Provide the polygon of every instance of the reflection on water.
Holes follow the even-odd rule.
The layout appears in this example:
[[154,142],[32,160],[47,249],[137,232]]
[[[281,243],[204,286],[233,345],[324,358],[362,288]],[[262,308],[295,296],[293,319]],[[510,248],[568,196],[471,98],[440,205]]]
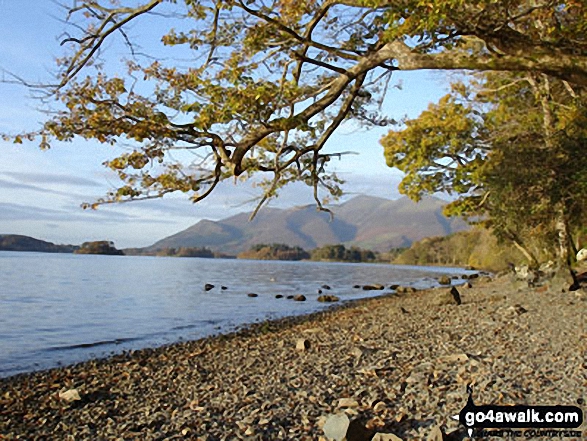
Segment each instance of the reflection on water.
[[[308,313],[329,307],[316,301],[320,285],[327,284],[333,289],[329,291],[344,300],[382,294],[381,291],[365,291],[354,289],[353,285],[378,283],[386,285],[407,283],[421,288],[436,284],[434,278],[441,274],[462,274],[460,269],[395,266],[388,265],[231,260],[217,259],[103,256],[85,255],[0,252],[0,377],[22,372],[68,364],[125,350],[167,344],[183,339],[194,339],[220,332],[232,330],[241,325],[265,319]],[[309,301],[296,302],[275,298],[275,294],[304,294]],[[215,288],[207,292],[203,288],[206,283],[214,284]],[[252,292],[259,294],[257,298],[247,297]]]

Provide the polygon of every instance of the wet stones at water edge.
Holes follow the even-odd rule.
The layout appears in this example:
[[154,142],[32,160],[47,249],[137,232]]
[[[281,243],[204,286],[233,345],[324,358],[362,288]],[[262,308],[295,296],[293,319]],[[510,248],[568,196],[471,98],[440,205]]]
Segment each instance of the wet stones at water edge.
[[340,300],[339,297],[338,297],[334,295],[330,295],[324,294],[326,295],[321,295],[317,298],[318,302],[328,303],[332,302],[336,302]]
[[362,288],[362,289],[366,291],[377,290],[383,290],[384,288],[384,286],[380,284],[371,284],[367,285],[363,285]]
[[247,296],[251,298],[255,298],[258,297],[258,294],[254,293],[248,293]]
[[[303,302],[301,301],[306,301],[306,297],[304,295],[300,294],[299,294],[292,297],[294,301],[298,301]],[[289,299],[289,296],[288,297]]]
[[204,290],[207,291],[208,291],[212,290],[215,286],[215,285],[208,283],[207,282],[204,286]]
[[413,287],[411,287],[399,286],[395,289],[396,293],[401,294],[412,293],[417,292],[417,289]]
[[442,276],[438,278],[438,283],[442,285],[451,285],[452,282],[450,277],[446,276]]

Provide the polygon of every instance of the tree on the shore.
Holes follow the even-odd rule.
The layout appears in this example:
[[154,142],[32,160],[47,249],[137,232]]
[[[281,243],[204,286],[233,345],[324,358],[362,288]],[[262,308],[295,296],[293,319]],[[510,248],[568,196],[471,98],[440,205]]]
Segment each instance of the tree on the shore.
[[[371,127],[390,123],[379,111],[394,71],[426,69],[500,71],[548,74],[562,84],[587,86],[587,7],[583,1],[406,0],[397,3],[386,0],[239,0],[191,1],[146,0],[135,2],[100,0],[78,0],[66,9],[71,34],[62,40],[68,54],[59,60],[57,84],[41,88],[57,101],[40,130],[12,137],[15,142],[38,138],[42,148],[48,148],[54,140],[71,141],[79,137],[109,144],[130,141],[132,149],[105,163],[121,177],[121,186],[96,203],[103,203],[159,197],[179,190],[196,202],[209,195],[220,181],[233,177],[265,176],[263,203],[289,182],[300,181],[312,186],[316,202],[321,207],[320,188],[332,197],[340,195],[340,179],[327,171],[327,163],[336,155],[323,150],[330,137],[345,121],[353,120]],[[169,19],[169,30],[160,37],[170,57],[158,52],[155,61],[128,32],[129,27],[145,19],[158,25]],[[122,66],[111,67],[107,48],[116,37],[129,48],[129,56]],[[180,150],[195,154],[182,156]]]
[[545,248],[562,264],[568,262],[573,250],[572,234],[582,227],[587,211],[587,156],[584,151],[587,135],[587,107],[583,89],[543,74],[483,73],[465,83],[455,83],[452,92],[415,119],[406,121],[403,128],[389,133],[382,141],[388,164],[406,172],[399,189],[417,200],[422,194],[443,191],[458,194],[458,199],[447,206],[446,213],[476,217],[494,231],[498,237],[511,241],[534,265],[538,263],[537,252],[532,251],[532,244],[537,244],[539,249]]
[[257,244],[253,246],[247,251],[242,252],[238,254],[237,258],[244,259],[271,260],[283,260],[298,261],[310,258],[310,254],[302,248],[298,246],[290,246],[286,244],[275,244]]
[[377,259],[377,255],[372,251],[363,249],[353,246],[347,248],[341,244],[335,245],[326,245],[314,249],[311,253],[311,259],[319,261],[359,262],[372,262]]
[[110,241],[94,241],[90,242],[84,242],[79,249],[74,251],[75,254],[92,254],[115,255],[124,255],[124,252],[115,248],[114,243]]

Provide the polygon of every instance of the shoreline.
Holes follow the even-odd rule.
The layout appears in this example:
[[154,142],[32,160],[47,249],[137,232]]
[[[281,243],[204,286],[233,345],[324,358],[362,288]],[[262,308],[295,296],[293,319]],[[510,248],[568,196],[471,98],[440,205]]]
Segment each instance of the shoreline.
[[[350,299],[378,296],[398,284],[423,289],[438,285],[439,278],[445,276],[464,278],[470,272],[459,268],[445,268],[337,263],[285,262],[222,261],[214,263],[208,259],[176,264],[177,259],[166,259],[164,263],[149,258],[119,263],[134,274],[135,283],[128,283],[121,270],[116,270],[120,281],[99,282],[114,261],[90,257],[77,262],[75,258],[61,255],[50,261],[59,267],[75,266],[76,277],[64,271],[54,276],[39,270],[40,276],[66,284],[63,288],[50,293],[42,286],[24,288],[18,277],[19,256],[9,253],[8,263],[15,267],[15,271],[8,271],[7,287],[0,300],[12,306],[0,331],[6,338],[0,342],[0,379],[18,374],[71,365],[94,358],[103,358],[130,350],[149,348],[231,332],[247,324],[290,315],[305,314],[328,307],[328,302],[319,302],[320,294],[334,293],[343,303]],[[376,285],[385,280],[385,290],[366,291],[359,289],[365,285]],[[291,304],[289,296],[304,293],[307,301]],[[41,253],[19,262],[33,264],[45,259]],[[144,270],[142,264],[152,269],[146,277],[150,282],[144,283],[137,274]],[[242,280],[234,272],[246,267],[253,273]],[[197,276],[183,277],[187,267],[195,269]],[[98,268],[88,273],[84,266],[99,260],[92,268]],[[166,285],[177,284],[175,292],[166,292]],[[216,286],[208,293],[205,282],[210,282]],[[50,308],[45,312],[39,312],[45,304]],[[259,299],[249,299],[258,293]],[[163,283],[158,273],[168,282]],[[31,314],[40,316],[31,320]]]
[[[282,439],[320,439],[325,416],[345,411],[351,419],[360,419],[369,430],[395,434],[402,439],[425,439],[432,428],[439,425],[444,432],[461,433],[458,423],[449,419],[466,404],[466,385],[473,383],[476,404],[522,404],[577,405],[577,400],[587,400],[587,376],[582,355],[587,353],[586,302],[572,293],[555,293],[549,288],[517,288],[503,277],[488,283],[475,281],[473,288],[458,287],[464,303],[456,307],[447,296],[447,288],[430,289],[402,295],[392,294],[349,301],[318,312],[252,324],[233,332],[151,349],[137,350],[103,359],[92,360],[65,367],[22,374],[0,379],[0,435],[6,439]],[[67,403],[59,398],[59,392],[76,389],[81,399]],[[296,350],[296,341],[306,339],[310,348]]]

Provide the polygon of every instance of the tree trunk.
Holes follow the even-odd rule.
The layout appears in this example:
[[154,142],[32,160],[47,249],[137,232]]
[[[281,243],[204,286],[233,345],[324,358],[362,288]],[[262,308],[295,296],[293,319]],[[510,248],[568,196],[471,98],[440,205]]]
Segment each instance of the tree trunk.
[[529,267],[538,267],[538,261],[536,257],[528,250],[521,244],[518,241],[514,240],[512,241],[514,245],[525,257],[528,261]]
[[509,230],[505,232],[508,237],[514,245],[524,256],[527,259],[529,267],[533,268],[537,268],[539,266],[537,257],[527,249],[517,235]]
[[571,262],[570,259],[570,255],[569,251],[571,247],[570,242],[570,237],[566,220],[564,215],[564,211],[561,207],[557,211],[557,216],[555,222],[555,229],[557,233],[558,239],[557,260],[560,267],[565,266],[570,267]]

